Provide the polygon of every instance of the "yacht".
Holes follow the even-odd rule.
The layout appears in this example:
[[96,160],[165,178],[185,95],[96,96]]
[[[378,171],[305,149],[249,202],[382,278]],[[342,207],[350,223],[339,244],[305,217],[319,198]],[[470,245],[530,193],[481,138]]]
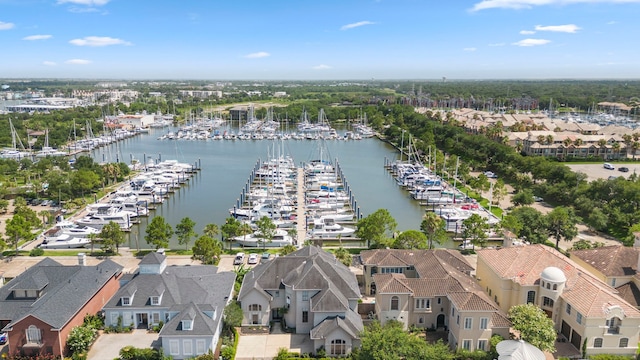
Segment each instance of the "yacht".
[[52,238],[45,238],[42,243],[38,245],[39,248],[46,249],[58,249],[79,248],[84,247],[87,245],[91,244],[91,240],[86,237],[75,237],[71,235],[67,234],[62,234]]
[[310,232],[310,238],[330,238],[345,237],[349,237],[353,235],[356,230],[349,227],[345,227],[341,225],[336,223],[332,219],[328,218],[323,218],[314,220],[313,227]]
[[116,223],[123,229],[128,229],[132,226],[131,218],[132,212],[122,210],[117,208],[110,208],[106,213],[102,213],[90,214],[76,221],[78,225],[90,227],[95,228],[101,230],[103,226],[107,224],[112,221]]
[[292,245],[294,242],[292,237],[285,231],[280,229],[276,229],[276,232],[271,241],[264,241],[264,238],[261,238],[256,232],[247,235],[234,237],[233,239],[237,244],[248,247],[282,247],[288,245]]

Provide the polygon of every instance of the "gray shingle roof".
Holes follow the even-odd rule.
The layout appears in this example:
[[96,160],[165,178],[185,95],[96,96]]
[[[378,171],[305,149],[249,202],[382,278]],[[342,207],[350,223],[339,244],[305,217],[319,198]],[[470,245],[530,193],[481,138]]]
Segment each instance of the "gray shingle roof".
[[326,318],[310,331],[310,339],[323,339],[325,338],[338,328],[342,329],[346,332],[353,338],[359,338],[360,333],[364,327],[361,317],[354,312],[348,311],[344,317],[338,316]]
[[[167,336],[183,335],[196,336],[210,336],[214,334],[219,323],[222,317],[222,308],[218,310],[215,320],[206,315],[201,307],[194,303],[190,303],[179,306],[182,308],[178,315],[175,316],[165,324],[159,334],[160,337]],[[182,327],[182,320],[189,320],[193,321],[191,330],[184,330]]]
[[146,255],[141,260],[139,264],[142,265],[157,265],[162,263],[166,258],[167,257],[163,254],[158,252],[151,252]]
[[[63,327],[104,285],[111,278],[122,271],[122,266],[108,259],[95,266],[64,266],[51,259],[46,258],[30,268],[4,286],[0,288],[0,319],[11,321],[6,327],[11,327],[16,322],[30,315],[43,321],[55,329]],[[42,289],[40,299],[13,299],[13,289],[28,290]]]

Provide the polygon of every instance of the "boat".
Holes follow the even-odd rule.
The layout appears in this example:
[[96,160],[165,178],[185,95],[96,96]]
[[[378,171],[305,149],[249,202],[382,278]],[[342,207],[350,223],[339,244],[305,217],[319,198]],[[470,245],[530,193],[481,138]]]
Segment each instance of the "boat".
[[337,223],[331,218],[321,218],[319,219],[315,219],[313,223],[313,228],[310,230],[309,235],[312,238],[327,238],[348,237],[352,236],[356,230],[352,228],[343,226]]
[[79,248],[84,247],[87,245],[91,244],[91,239],[84,237],[75,237],[71,235],[67,234],[62,234],[54,238],[47,238],[37,247],[44,249],[58,249]]
[[463,240],[462,242],[458,247],[459,250],[472,250],[475,248],[473,244],[470,240]]
[[280,229],[276,229],[276,232],[271,241],[265,241],[263,237],[260,237],[259,233],[255,232],[247,235],[238,236],[231,239],[238,244],[247,247],[281,247],[293,244],[293,238],[285,231]]
[[76,224],[83,226],[91,227],[96,229],[101,230],[103,226],[107,224],[112,221],[116,223],[123,229],[128,229],[132,226],[131,217],[132,213],[128,211],[124,211],[116,208],[112,208],[106,213],[98,214],[94,214],[88,215],[76,221]]

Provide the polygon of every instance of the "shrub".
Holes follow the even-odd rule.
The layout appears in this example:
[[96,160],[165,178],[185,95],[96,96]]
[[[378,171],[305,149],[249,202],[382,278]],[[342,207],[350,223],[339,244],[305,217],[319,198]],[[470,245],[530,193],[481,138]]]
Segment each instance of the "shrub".
[[91,328],[82,326],[75,326],[71,331],[67,339],[67,345],[73,354],[82,353],[89,349],[89,348],[97,336],[97,331]]
[[36,257],[44,255],[44,250],[41,248],[34,248],[29,252],[29,256],[34,257]]

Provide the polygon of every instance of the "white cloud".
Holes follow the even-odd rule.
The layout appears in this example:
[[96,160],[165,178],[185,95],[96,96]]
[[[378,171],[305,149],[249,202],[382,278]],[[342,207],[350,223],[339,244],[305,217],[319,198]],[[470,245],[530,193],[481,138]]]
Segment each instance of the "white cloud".
[[91,63],[91,61],[90,60],[82,59],[72,59],[65,61],[66,64],[79,65],[86,65]]
[[8,23],[0,21],[0,30],[7,30],[12,29],[15,25],[12,23]]
[[271,55],[267,52],[258,52],[254,53],[248,54],[243,57],[247,58],[261,58],[268,57]]
[[101,6],[106,4],[111,0],[58,0],[58,4],[72,3],[73,4],[91,6]]
[[519,33],[519,34],[524,35],[528,35],[535,34],[535,31],[529,30],[521,30]]
[[570,33],[575,33],[579,30],[581,29],[581,28],[574,24],[568,24],[564,25],[559,25],[545,26],[537,25],[535,26],[535,30],[540,31],[561,32]]
[[118,38],[104,37],[91,36],[80,39],[74,39],[68,42],[74,45],[81,46],[100,47],[104,46],[117,45],[132,45],[131,43]]
[[50,61],[43,61],[43,65],[48,66],[56,66],[57,64],[57,63]]
[[475,47],[466,47],[468,48],[463,48],[463,51],[472,52],[476,51],[478,49]]
[[499,47],[507,45],[504,43],[491,43],[493,44],[489,44],[488,46],[493,47]]
[[471,11],[477,11],[496,8],[515,9],[530,9],[536,6],[551,5],[587,4],[594,3],[609,3],[613,4],[618,3],[640,3],[640,0],[483,0],[478,2],[472,7]]
[[319,64],[321,65],[313,66],[312,69],[317,70],[322,70],[331,69],[332,67],[328,65],[323,64]]
[[524,39],[517,42],[511,44],[514,45],[524,47],[538,46],[547,44],[551,42],[550,40],[542,39],[535,39],[527,38],[529,39]]
[[23,40],[31,41],[40,40],[44,40],[52,38],[52,35],[30,35],[32,36],[27,36],[22,39]]
[[371,25],[375,24],[375,22],[367,21],[362,21],[358,22],[345,25],[340,28],[340,30],[346,30],[350,29],[367,25]]

